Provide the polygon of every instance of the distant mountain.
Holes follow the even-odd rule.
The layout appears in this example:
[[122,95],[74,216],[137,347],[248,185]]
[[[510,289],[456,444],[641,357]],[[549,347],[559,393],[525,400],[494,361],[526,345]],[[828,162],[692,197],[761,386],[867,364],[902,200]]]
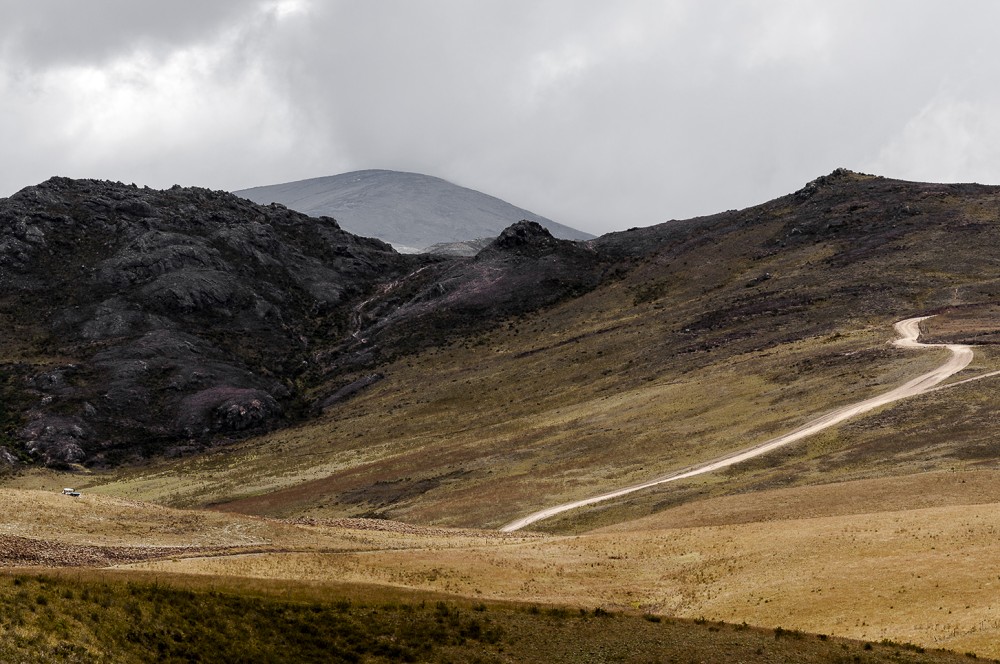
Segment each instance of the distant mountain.
[[439,178],[421,174],[386,170],[363,170],[331,176],[241,190],[233,193],[260,204],[279,203],[291,209],[313,216],[329,216],[335,218],[343,229],[355,234],[382,239],[403,250],[421,250],[436,244],[462,242],[499,235],[502,230],[520,220],[536,221],[558,238],[573,240],[592,239],[592,235],[552,221],[539,215],[478,191],[456,185]]

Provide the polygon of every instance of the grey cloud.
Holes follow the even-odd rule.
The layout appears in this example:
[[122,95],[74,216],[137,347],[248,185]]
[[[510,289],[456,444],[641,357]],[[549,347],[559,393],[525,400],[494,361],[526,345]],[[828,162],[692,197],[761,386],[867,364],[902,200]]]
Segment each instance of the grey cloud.
[[[494,194],[556,220],[594,233],[740,207],[795,190],[806,181],[837,167],[881,169],[885,175],[929,179],[972,174],[968,179],[1000,178],[989,164],[1000,163],[1000,96],[990,91],[1000,68],[1000,49],[992,35],[1000,7],[991,1],[966,3],[772,0],[768,2],[513,0],[389,0],[361,2],[315,1],[304,14],[281,20],[260,18],[259,3],[195,3],[124,10],[120,22],[94,27],[111,45],[77,44],[70,17],[52,31],[53,53],[46,52],[43,30],[0,33],[42,72],[54,70],[76,57],[112,60],[140,43],[154,43],[166,55],[191,46],[220,49],[209,62],[191,65],[191,85],[178,85],[177,119],[160,109],[140,85],[121,84],[152,119],[138,123],[127,154],[111,149],[88,161],[90,150],[60,151],[58,139],[26,143],[18,136],[46,136],[44,126],[0,134],[37,167],[166,186],[178,182],[233,189],[365,168],[391,168],[428,173]],[[15,24],[42,26],[58,5],[78,14],[77,3],[53,3],[16,15]],[[121,131],[96,111],[87,138],[97,147]],[[0,100],[0,110],[34,122],[19,102]],[[0,165],[0,192],[16,177]]]
[[32,0],[28,2],[5,0],[0,5],[0,44],[4,44],[7,57],[15,59],[20,66],[36,69],[64,63],[79,64],[100,63],[137,47],[169,51],[185,44],[203,39],[252,12],[259,3],[245,0],[172,0],[168,3],[131,0]]
[[[858,168],[872,160],[886,140],[963,65],[983,66],[974,49],[987,42],[988,16],[956,20],[953,8],[909,3],[905,13],[894,3],[743,3],[672,3],[672,11],[658,11],[665,3],[602,3],[556,2],[517,5],[517,11],[499,11],[499,3],[394,3],[339,5],[275,46],[278,64],[297,61],[291,93],[331,135],[335,148],[360,167],[367,165],[424,170],[506,196],[550,216],[589,227],[643,224],[749,204],[792,190],[807,179],[841,165]],[[581,51],[580,71],[569,70],[543,91],[532,88],[546,54],[571,56],[574,46]],[[653,30],[641,43],[615,43],[613,31],[631,17],[637,28]],[[643,25],[650,14],[658,14],[655,25]],[[978,5],[994,17],[996,9]]]

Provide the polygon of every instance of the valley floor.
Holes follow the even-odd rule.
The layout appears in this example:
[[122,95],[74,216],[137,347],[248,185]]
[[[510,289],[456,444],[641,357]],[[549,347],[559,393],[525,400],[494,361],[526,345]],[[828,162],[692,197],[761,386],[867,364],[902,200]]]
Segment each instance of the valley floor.
[[[346,583],[417,590],[476,601],[504,600],[742,623],[840,636],[874,642],[888,640],[1000,658],[1000,551],[995,545],[1000,528],[1000,471],[964,471],[766,491],[749,496],[715,498],[666,510],[649,518],[576,536],[564,536],[418,527],[380,520],[284,521],[212,512],[179,510],[88,494],[74,500],[51,491],[1,490],[3,503],[16,506],[0,534],[0,564],[20,567],[84,566],[105,568],[110,573],[144,572],[165,579],[194,575],[219,580],[255,579],[325,587]],[[11,556],[11,542],[29,542],[51,554]],[[98,555],[111,547],[122,553],[119,559]]]

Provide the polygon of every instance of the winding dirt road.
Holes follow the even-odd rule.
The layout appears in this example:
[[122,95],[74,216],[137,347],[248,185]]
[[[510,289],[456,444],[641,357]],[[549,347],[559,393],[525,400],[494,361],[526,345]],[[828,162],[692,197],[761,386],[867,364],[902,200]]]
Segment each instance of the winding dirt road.
[[[934,370],[917,377],[890,391],[863,401],[840,408],[819,417],[790,432],[764,442],[756,446],[733,453],[702,464],[682,469],[646,482],[585,499],[562,504],[539,511],[505,525],[500,529],[503,533],[517,531],[529,525],[567,511],[620,497],[635,492],[662,484],[696,476],[731,466],[762,455],[838,424],[848,419],[896,401],[931,391],[948,378],[966,368],[974,357],[971,346],[956,344],[926,344],[918,342],[919,324],[931,316],[924,316],[907,319],[896,323],[894,327],[900,338],[892,342],[897,346],[905,348],[932,349],[946,349],[951,352],[948,361]],[[992,372],[975,378],[984,378],[1000,373]]]

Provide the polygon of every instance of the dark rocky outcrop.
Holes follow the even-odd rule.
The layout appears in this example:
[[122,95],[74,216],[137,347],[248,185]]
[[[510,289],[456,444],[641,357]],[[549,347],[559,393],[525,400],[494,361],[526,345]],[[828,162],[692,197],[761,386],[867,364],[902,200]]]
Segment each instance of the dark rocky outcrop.
[[176,444],[276,425],[289,408],[295,410],[295,380],[307,367],[316,337],[335,337],[346,332],[345,310],[379,281],[411,271],[414,259],[403,259],[384,242],[348,235],[331,219],[313,219],[278,206],[261,207],[223,192],[177,187],[165,192],[106,182],[55,178],[0,201],[0,309],[5,347],[36,358],[37,372],[20,371],[22,391],[35,400],[33,407],[21,413],[22,425],[15,434],[31,456],[50,465],[111,462],[163,451]]
[[53,178],[0,201],[0,360],[17,402],[5,434],[33,459],[52,466],[113,464],[157,454],[194,450],[222,439],[290,422],[351,396],[335,386],[363,385],[380,361],[493,325],[498,319],[527,311],[593,287],[601,280],[601,258],[585,245],[556,239],[534,221],[515,224],[474,258],[398,254],[385,242],[351,235],[329,217],[312,218],[278,205],[260,206],[225,192],[176,187],[163,191],[102,181]]
[[355,310],[358,331],[334,349],[335,361],[331,366],[341,370],[354,362],[364,365],[374,355],[388,358],[449,338],[479,331],[499,320],[534,310],[591,290],[607,276],[610,266],[600,254],[583,243],[557,239],[536,222],[522,221],[505,230],[502,235],[472,258],[443,259],[419,268],[402,280],[388,284],[375,297],[361,303]]
[[24,441],[25,449],[29,454],[50,466],[61,467],[84,461],[86,457],[85,448],[94,442],[94,433],[80,417],[63,417],[51,415],[38,415],[27,424],[19,433],[19,438]]
[[234,432],[257,428],[280,414],[280,406],[272,395],[262,390],[218,386],[203,390],[184,399],[179,410],[180,416],[177,425],[178,432],[188,437],[220,432]]
[[482,260],[491,256],[507,254],[536,257],[552,254],[562,248],[574,246],[569,243],[555,239],[546,229],[536,222],[526,220],[522,220],[502,231],[500,235],[482,250],[479,255]]

